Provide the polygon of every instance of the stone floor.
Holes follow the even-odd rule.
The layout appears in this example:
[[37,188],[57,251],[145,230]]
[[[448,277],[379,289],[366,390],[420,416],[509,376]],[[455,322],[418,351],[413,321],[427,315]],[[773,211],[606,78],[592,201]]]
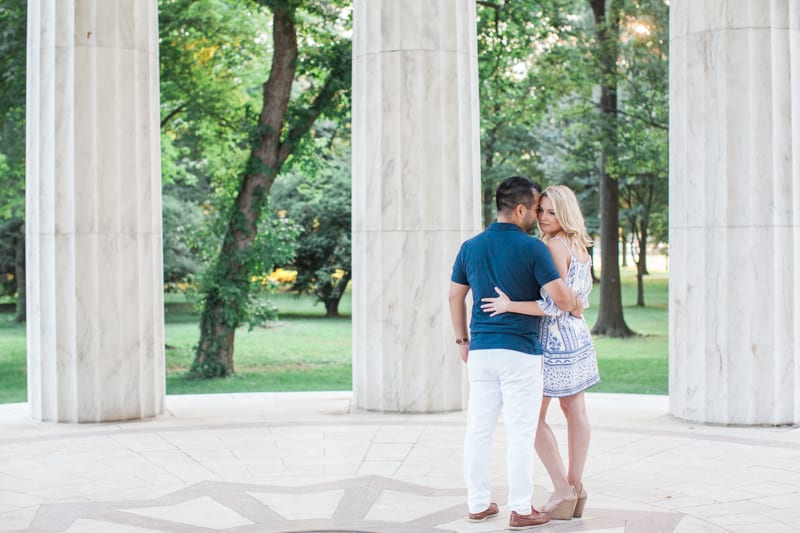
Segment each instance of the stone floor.
[[[166,415],[143,422],[84,425],[31,422],[26,404],[0,405],[0,531],[53,532],[324,532],[483,532],[504,530],[507,524],[504,481],[504,437],[501,424],[496,434],[492,465],[496,499],[501,506],[500,517],[477,524],[467,522],[461,467],[464,414],[408,415],[350,412],[350,392],[168,396]],[[585,481],[589,496],[583,519],[552,523],[534,530],[545,532],[769,532],[800,531],[800,428],[734,428],[691,425],[667,416],[667,397],[588,393],[587,399],[594,432]],[[537,463],[535,504],[544,501],[551,484]],[[564,434],[563,418],[552,416],[556,432]]]

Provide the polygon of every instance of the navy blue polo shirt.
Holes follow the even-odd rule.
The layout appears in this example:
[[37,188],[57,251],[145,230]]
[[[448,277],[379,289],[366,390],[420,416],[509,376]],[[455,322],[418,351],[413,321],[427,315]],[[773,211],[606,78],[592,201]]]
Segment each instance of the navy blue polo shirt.
[[473,294],[473,303],[470,327],[471,335],[470,350],[502,348],[537,355],[543,354],[538,335],[539,317],[513,313],[505,313],[491,317],[480,308],[482,298],[498,296],[493,287],[500,287],[513,301],[528,301],[540,299],[541,286],[559,278],[559,273],[545,244],[541,241],[528,235],[514,224],[495,222],[479,234],[463,243],[453,266],[451,280],[456,283],[469,286]]

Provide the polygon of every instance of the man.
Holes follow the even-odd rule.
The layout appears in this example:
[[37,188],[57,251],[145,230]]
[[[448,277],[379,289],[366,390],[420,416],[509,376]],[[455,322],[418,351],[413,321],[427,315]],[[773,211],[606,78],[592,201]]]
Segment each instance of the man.
[[[491,316],[480,308],[482,298],[496,296],[495,287],[501,288],[513,301],[538,300],[542,286],[561,309],[578,314],[582,313],[582,304],[560,278],[559,273],[545,244],[528,235],[536,220],[540,186],[524,177],[510,177],[502,182],[496,191],[497,221],[480,234],[463,243],[453,267],[449,298],[451,318],[461,358],[467,365],[470,388],[464,456],[464,471],[468,494],[469,521],[480,521],[496,516],[499,512],[497,504],[490,501],[489,453],[499,411],[503,409],[507,438],[508,505],[511,511],[509,529],[527,529],[549,522],[549,516],[532,508],[534,440],[542,398],[542,348],[538,339],[538,317],[509,313]],[[470,336],[467,329],[465,298],[471,289],[473,301]]]

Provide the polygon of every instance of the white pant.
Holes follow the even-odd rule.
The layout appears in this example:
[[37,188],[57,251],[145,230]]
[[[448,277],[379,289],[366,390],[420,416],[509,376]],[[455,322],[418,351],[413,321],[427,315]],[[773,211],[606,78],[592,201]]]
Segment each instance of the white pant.
[[489,471],[490,450],[499,412],[503,409],[507,440],[508,505],[511,510],[525,515],[530,513],[533,488],[533,473],[534,441],[542,398],[543,384],[543,357],[503,349],[469,351],[467,367],[470,387],[464,457],[464,472],[468,495],[469,513],[477,513],[486,509],[491,501]]

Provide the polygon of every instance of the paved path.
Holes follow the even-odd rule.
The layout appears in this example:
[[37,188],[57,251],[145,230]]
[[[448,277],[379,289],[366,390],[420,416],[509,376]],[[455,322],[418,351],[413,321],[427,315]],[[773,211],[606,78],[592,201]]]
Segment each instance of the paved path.
[[[92,533],[349,531],[393,533],[504,531],[506,525],[504,455],[505,442],[501,423],[496,434],[492,470],[500,517],[476,525],[466,521],[465,493],[461,473],[464,414],[408,415],[350,412],[350,392],[168,396],[166,415],[144,422],[72,425],[31,422],[26,404],[0,405],[0,531]],[[593,437],[585,482],[589,495],[584,518],[533,529],[540,532],[771,532],[800,531],[800,428],[732,428],[691,425],[668,416],[666,396],[587,394]],[[535,504],[544,501],[551,486],[541,465],[537,463]],[[554,407],[550,410],[555,431],[563,438],[564,426]]]

